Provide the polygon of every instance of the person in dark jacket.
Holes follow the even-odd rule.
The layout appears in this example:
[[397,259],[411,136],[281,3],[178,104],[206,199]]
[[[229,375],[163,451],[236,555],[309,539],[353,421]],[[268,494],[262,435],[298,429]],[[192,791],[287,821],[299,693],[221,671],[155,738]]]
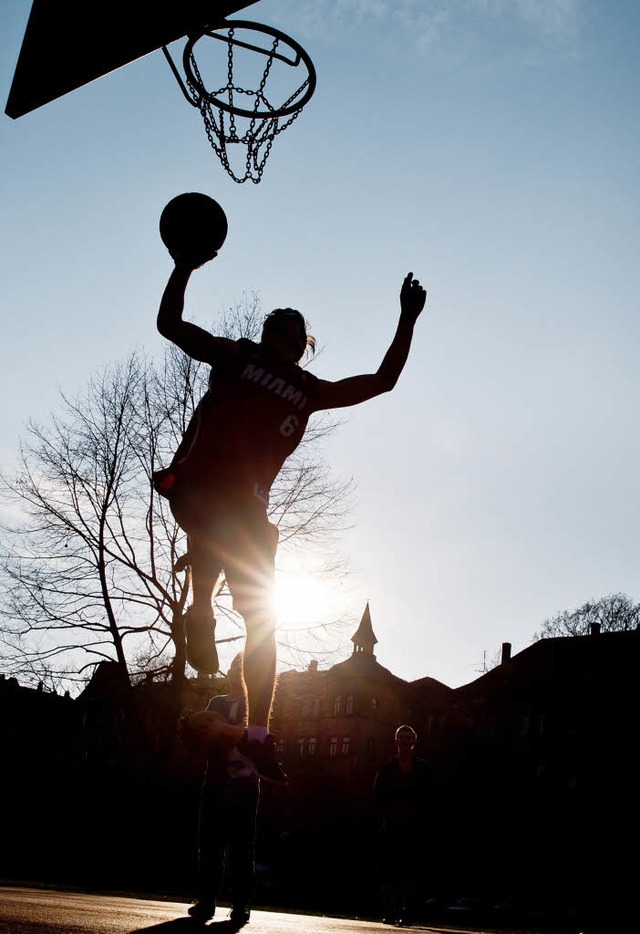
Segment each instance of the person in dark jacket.
[[257,813],[260,793],[260,780],[253,761],[242,754],[231,739],[235,727],[241,736],[246,722],[246,701],[242,670],[242,656],[241,652],[232,662],[227,675],[229,694],[213,696],[205,709],[212,717],[212,729],[203,728],[201,743],[207,744],[205,768],[201,792],[198,834],[198,899],[188,912],[195,921],[205,922],[213,917],[226,877],[232,902],[229,927],[238,930],[249,922],[254,878]]
[[395,730],[396,755],[378,770],[374,784],[374,797],[380,824],[380,857],[379,864],[382,884],[383,922],[388,924],[407,925],[411,923],[418,908],[418,898],[422,887],[426,849],[429,845],[426,836],[426,809],[431,797],[431,776],[426,760],[416,756],[414,751],[417,739],[416,730],[404,723]]

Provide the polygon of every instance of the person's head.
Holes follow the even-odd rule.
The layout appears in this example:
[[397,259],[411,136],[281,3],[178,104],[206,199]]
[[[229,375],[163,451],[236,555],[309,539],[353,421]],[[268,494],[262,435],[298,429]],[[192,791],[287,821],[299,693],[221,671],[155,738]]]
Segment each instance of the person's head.
[[402,724],[395,730],[395,743],[399,753],[412,751],[415,746],[417,739],[417,733],[412,727],[406,724]]
[[294,308],[278,308],[269,313],[264,321],[261,338],[261,343],[283,359],[298,363],[307,349],[315,350],[315,339],[307,333],[306,323],[302,314]]

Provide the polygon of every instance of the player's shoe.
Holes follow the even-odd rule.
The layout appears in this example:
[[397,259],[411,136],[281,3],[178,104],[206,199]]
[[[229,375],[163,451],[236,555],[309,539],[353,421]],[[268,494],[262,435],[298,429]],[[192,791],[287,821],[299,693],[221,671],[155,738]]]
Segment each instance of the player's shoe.
[[238,745],[238,750],[253,762],[260,778],[278,784],[288,784],[288,778],[277,758],[275,739],[270,733],[263,742],[256,740],[248,741],[246,732]]
[[192,606],[185,614],[186,657],[188,662],[197,672],[213,675],[219,671],[218,655],[215,643],[215,619],[213,615],[203,617],[194,615]]
[[204,923],[212,919],[215,913],[216,902],[208,899],[200,899],[187,910],[192,919],[198,922]]
[[247,905],[234,905],[230,913],[230,920],[234,929],[239,929],[247,924],[250,919],[250,907]]

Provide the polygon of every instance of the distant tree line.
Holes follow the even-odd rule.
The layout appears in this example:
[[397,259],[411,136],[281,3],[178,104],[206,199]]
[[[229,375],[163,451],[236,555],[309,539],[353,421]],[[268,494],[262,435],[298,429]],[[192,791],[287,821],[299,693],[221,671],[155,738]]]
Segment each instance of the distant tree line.
[[[601,632],[619,632],[637,628],[640,624],[640,603],[634,603],[631,597],[622,593],[612,593],[595,600],[591,600],[572,610],[565,610],[544,621],[540,628],[534,635],[532,641],[536,641],[545,638],[588,635],[593,624],[598,624]],[[501,653],[499,649],[496,654],[488,658],[485,651],[480,671],[484,673],[498,666],[501,660]]]

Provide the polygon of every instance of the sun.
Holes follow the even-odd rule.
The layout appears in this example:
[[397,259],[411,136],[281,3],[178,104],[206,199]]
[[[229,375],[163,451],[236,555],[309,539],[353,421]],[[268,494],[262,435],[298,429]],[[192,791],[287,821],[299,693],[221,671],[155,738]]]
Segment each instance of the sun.
[[276,573],[275,590],[275,599],[279,625],[289,628],[303,628],[314,623],[328,623],[333,621],[343,612],[342,603],[344,599],[335,582],[323,579],[319,576],[306,572],[287,570]]

